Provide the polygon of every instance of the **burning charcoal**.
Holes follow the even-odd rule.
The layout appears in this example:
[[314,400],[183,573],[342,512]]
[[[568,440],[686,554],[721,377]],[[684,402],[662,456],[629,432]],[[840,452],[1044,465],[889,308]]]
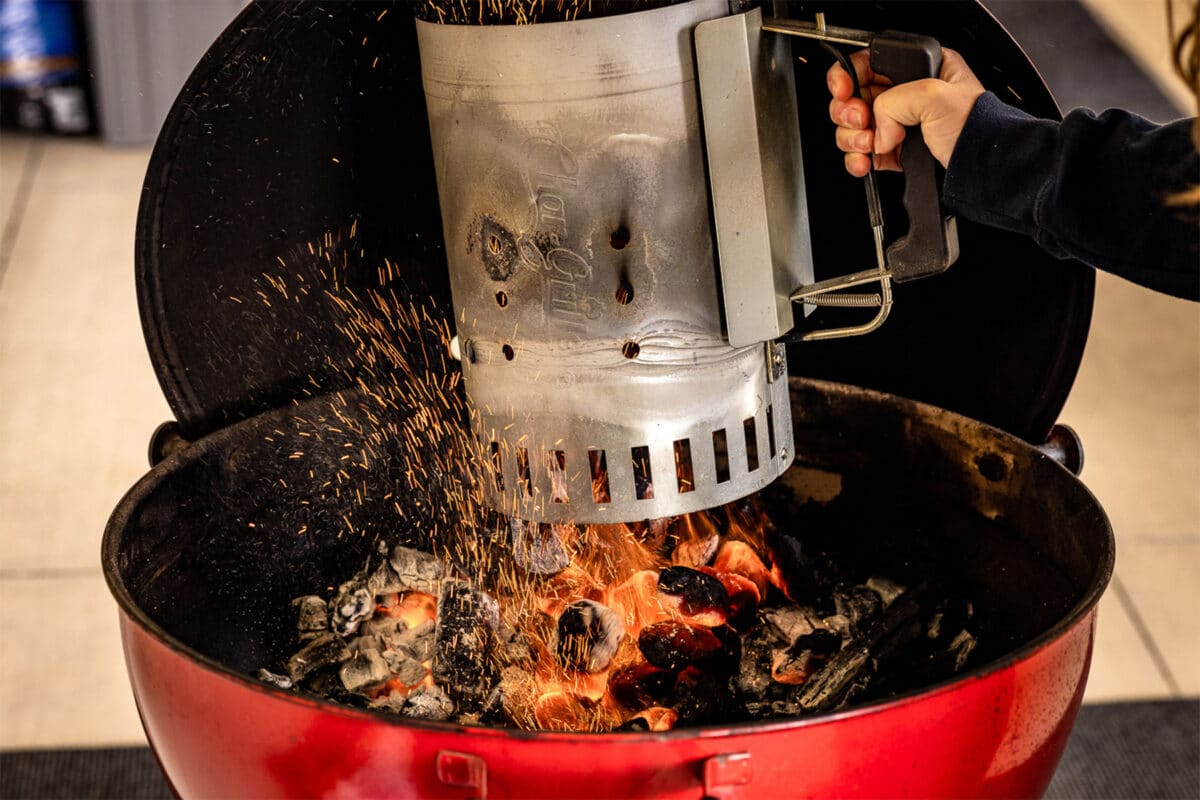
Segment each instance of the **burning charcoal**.
[[813,610],[802,606],[784,606],[768,609],[764,609],[760,616],[762,620],[779,634],[787,645],[799,637],[809,633],[822,625],[821,621]]
[[537,696],[537,686],[532,674],[527,670],[515,667],[507,667],[502,670],[498,686],[501,692],[500,703],[506,715],[512,720],[522,720],[527,718],[532,712]]
[[800,685],[806,682],[828,659],[831,655],[839,650],[842,644],[841,636],[829,630],[817,629],[810,633],[800,636],[786,649],[780,652],[774,657],[771,669],[771,679],[779,683],[794,685]]
[[558,618],[565,606],[577,599],[586,599],[601,600],[604,593],[603,587],[594,576],[573,563],[560,572],[545,579],[536,591],[536,601],[538,610],[550,617]]
[[436,649],[436,621],[428,620],[417,627],[408,629],[393,641],[393,648],[407,656],[420,662],[433,659]]
[[609,690],[616,701],[628,709],[639,710],[658,704],[668,697],[674,686],[676,675],[675,671],[659,668],[647,663],[640,663],[620,669],[610,676],[608,683]]
[[661,707],[652,707],[643,710],[633,717],[626,725],[635,720],[641,721],[645,726],[637,729],[653,732],[663,732],[673,729],[680,716],[674,709]]
[[352,653],[360,651],[367,650],[378,652],[386,648],[382,637],[371,635],[360,635],[352,639],[347,640],[347,647]]
[[343,663],[339,670],[339,676],[345,689],[350,692],[365,694],[369,691],[383,685],[390,676],[389,666],[380,653],[374,650],[359,650],[351,658]]
[[883,605],[880,595],[872,589],[866,586],[854,586],[856,587],[834,589],[833,598],[837,614],[845,617],[849,622],[851,631],[856,632],[882,609]]
[[[721,582],[725,589],[729,599],[727,617],[732,623],[735,619],[742,628],[761,602],[762,596],[759,590],[753,581],[739,574],[731,572],[720,572],[713,570],[713,576]],[[703,568],[707,571],[712,568]]]
[[650,732],[650,726],[648,719],[638,716],[634,716],[615,729],[616,732]]
[[336,703],[358,708],[368,707],[369,703],[366,696],[346,691],[339,676],[339,670],[330,668],[316,671],[305,680],[301,687],[307,692],[318,695]]
[[440,583],[445,573],[442,563],[435,555],[418,550],[398,545],[391,552],[389,562],[399,582],[400,587],[397,591],[413,591],[435,596],[439,594]]
[[842,649],[831,657],[824,667],[805,683],[794,699],[804,711],[812,713],[839,709],[866,688],[877,670],[903,655],[904,646],[922,635],[919,599],[925,590],[922,586],[901,595],[869,624],[860,636],[844,645]]
[[739,575],[753,582],[758,590],[760,599],[766,598],[769,585],[769,570],[751,546],[744,542],[736,540],[726,540],[721,546],[713,562],[713,567],[719,572],[727,572]]
[[258,679],[262,681],[278,688],[287,690],[293,688],[294,684],[291,678],[285,675],[277,674],[261,668],[257,673]]
[[925,626],[924,635],[903,652],[903,665],[880,673],[872,683],[872,691],[897,691],[912,685],[928,685],[942,680],[963,670],[977,645],[974,635],[964,627],[969,621],[971,614],[970,606],[956,598],[951,598],[941,604]]
[[386,615],[401,620],[410,628],[417,628],[425,622],[436,619],[438,598],[418,591],[409,591],[404,593],[386,609]]
[[407,698],[407,694],[403,691],[392,691],[380,695],[370,700],[369,704],[369,708],[386,711],[395,714],[402,714]]
[[638,647],[649,663],[665,669],[678,670],[692,664],[699,664],[713,660],[722,650],[722,642],[711,630],[678,621],[666,621],[643,628],[638,638]]
[[970,604],[965,602],[958,598],[949,598],[938,605],[937,609],[930,619],[926,632],[928,638],[934,640],[945,640],[955,637],[967,624],[973,616],[973,609]]
[[635,522],[627,523],[628,528],[633,537],[645,547],[649,552],[666,557],[675,549],[677,541],[673,529],[676,525],[678,518],[674,517],[652,519],[642,522]]
[[314,632],[327,630],[329,626],[329,610],[327,602],[319,596],[311,595],[296,598],[290,604],[298,610],[297,628],[299,632],[304,633]]
[[688,567],[674,566],[662,570],[659,574],[657,586],[659,592],[666,597],[666,601],[676,607],[690,622],[711,627],[725,624],[730,597],[723,584],[713,576]]
[[735,705],[733,694],[728,681],[709,672],[690,667],[679,675],[670,701],[668,705],[678,713],[678,723],[689,725],[697,725],[726,720],[733,712]]
[[465,715],[458,720],[463,724],[503,725],[506,721],[502,707],[503,699],[503,691],[499,683],[493,688],[478,714],[469,719]]
[[404,591],[404,587],[398,575],[387,560],[382,560],[366,580],[366,587],[373,596],[384,598],[382,604],[386,606],[390,604],[391,598],[396,596],[400,592]]
[[635,638],[645,626],[670,619],[672,615],[663,603],[664,599],[658,592],[658,572],[651,570],[642,570],[633,574],[623,582],[610,588],[605,601],[620,617],[627,632]]
[[564,526],[541,524],[523,521],[514,517],[510,519],[511,543],[511,553],[516,564],[526,572],[538,575],[553,575],[565,569],[571,563],[571,555],[564,544],[563,539]]
[[434,685],[433,687],[421,687],[409,694],[401,710],[402,715],[414,718],[437,721],[443,721],[449,719],[455,712],[455,704],[451,697]]
[[443,581],[438,605],[433,666],[433,679],[457,702],[471,701],[478,702],[487,696],[491,682],[487,667],[494,644],[495,632],[499,625],[499,610],[496,601],[487,595],[472,589],[467,582],[455,579],[448,579]]
[[396,651],[388,651],[382,655],[392,675],[404,685],[411,687],[421,685],[429,671],[422,662]]
[[710,516],[704,512],[698,512],[685,515],[678,520],[677,531],[678,542],[672,556],[673,564],[696,568],[711,562],[718,551],[720,543],[720,534]]
[[540,729],[554,731],[568,731],[577,730],[585,712],[579,700],[565,692],[556,690],[544,693],[536,698],[534,705],[534,716]]
[[286,671],[293,682],[298,682],[313,671],[329,665],[337,664],[349,658],[351,654],[344,641],[333,633],[322,633],[310,641],[287,661]]
[[534,654],[524,634],[511,625],[501,622],[497,635],[496,652],[499,663],[505,667],[518,665],[531,666],[534,660]]
[[596,673],[607,668],[616,652],[625,633],[624,626],[619,617],[610,609],[592,600],[580,600],[567,606],[559,618],[557,625],[557,644],[556,651],[559,662],[568,669]]
[[820,627],[836,634],[844,640],[848,640],[852,638],[855,631],[849,618],[841,614],[835,614],[820,619]]
[[615,710],[586,698],[562,690],[552,690],[543,693],[535,700],[533,708],[534,719],[540,729],[554,731],[583,731],[610,730],[618,726],[621,720]]
[[888,606],[905,591],[905,587],[886,578],[877,576],[873,576],[866,581],[864,585],[868,588],[876,592],[880,597],[884,608]]
[[978,643],[975,637],[968,631],[964,629],[952,640],[947,651],[949,660],[953,663],[952,673],[957,673],[963,669]]
[[372,636],[377,637],[383,641],[386,646],[409,630],[407,624],[404,620],[386,615],[377,615],[363,621],[358,630],[359,636]]
[[743,637],[741,655],[734,685],[737,691],[744,696],[743,703],[749,697],[763,699],[771,685],[770,677],[774,654],[779,644],[783,643],[772,627],[765,625],[758,625]]
[[711,628],[711,631],[721,644],[721,648],[710,661],[705,664],[705,668],[713,670],[726,674],[730,674],[735,671],[740,661],[742,645],[741,636],[736,630],[727,625]]
[[367,589],[364,581],[355,579],[340,585],[337,593],[329,603],[330,627],[335,633],[346,635],[354,633],[362,621],[375,611],[374,595]]
[[771,572],[772,581],[793,601],[800,604],[817,606],[828,596],[833,570],[827,559],[808,553],[797,539],[790,536],[777,536],[772,543],[772,552],[774,559],[774,567]]

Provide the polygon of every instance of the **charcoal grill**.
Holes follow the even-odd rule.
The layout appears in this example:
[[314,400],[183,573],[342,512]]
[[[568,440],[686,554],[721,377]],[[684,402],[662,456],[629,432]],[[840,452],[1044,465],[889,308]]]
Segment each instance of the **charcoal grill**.
[[[800,528],[810,514],[845,525],[847,558],[878,558],[888,568],[955,577],[980,599],[980,618],[996,647],[981,666],[948,682],[833,716],[650,734],[531,734],[397,719],[289,695],[247,677],[290,647],[284,605],[294,596],[322,590],[359,566],[371,541],[295,534],[298,504],[310,532],[337,527],[346,501],[310,485],[274,432],[326,408],[335,392],[351,407],[358,392],[335,314],[317,293],[297,293],[280,307],[248,303],[281,260],[316,282],[325,266],[306,259],[306,243],[346,236],[336,282],[352,290],[377,286],[384,256],[395,297],[451,303],[414,24],[392,4],[255,3],[214,44],[180,94],[152,156],[138,222],[137,263],[140,309],[152,359],[177,420],[155,437],[152,470],[118,506],[105,534],[103,566],[118,603],[131,678],[147,733],[169,778],[181,796],[662,796],[1036,796],[1045,788],[1064,745],[1087,678],[1096,604],[1112,570],[1112,533],[1100,507],[1073,475],[1042,451],[1078,366],[1090,317],[1093,277],[1083,265],[1056,262],[1019,237],[960,222],[962,261],[946,276],[899,288],[889,325],[870,338],[789,346],[789,395],[797,463],[784,477],[803,495],[815,479],[841,485],[834,502],[811,504],[787,522]],[[836,3],[839,21],[865,29],[897,28],[927,32],[979,65],[983,82],[1033,113],[1054,117],[1058,110],[1023,53],[978,3]],[[838,272],[846,259],[871,260],[870,241],[854,235],[863,252],[847,254],[845,231],[865,228],[859,185],[844,175],[831,138],[827,154],[806,144],[805,169],[816,280]],[[795,66],[798,97],[823,97],[825,61]],[[826,131],[825,103],[798,103],[800,130]],[[394,463],[384,457],[363,478],[372,488],[398,485]],[[908,523],[899,537],[862,511],[890,508]],[[796,14],[825,9],[822,3],[801,3]],[[967,307],[964,297],[996,300]]]

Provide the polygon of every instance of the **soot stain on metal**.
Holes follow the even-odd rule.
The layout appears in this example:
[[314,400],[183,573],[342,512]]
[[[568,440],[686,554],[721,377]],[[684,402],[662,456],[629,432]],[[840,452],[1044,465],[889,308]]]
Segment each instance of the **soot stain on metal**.
[[489,215],[478,215],[468,229],[467,251],[471,254],[478,246],[481,262],[490,279],[496,281],[508,280],[515,273],[520,261],[516,238],[509,230]]

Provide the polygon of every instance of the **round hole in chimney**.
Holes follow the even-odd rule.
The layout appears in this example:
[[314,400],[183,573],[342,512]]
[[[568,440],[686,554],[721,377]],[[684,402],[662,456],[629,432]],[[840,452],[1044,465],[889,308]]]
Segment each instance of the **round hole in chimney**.
[[506,293],[502,290],[496,292],[495,297],[497,304],[500,308],[505,308],[508,304],[508,297]]
[[617,291],[616,289],[615,298],[617,303],[623,305],[627,305],[631,303],[634,297],[634,291],[632,286],[626,277],[622,275]]
[[512,347],[508,344],[504,344],[501,349],[504,356],[506,360],[511,361],[514,357],[514,351]]
[[626,358],[631,359],[636,358],[641,350],[639,346],[636,342],[630,341],[623,344],[622,353]]
[[620,250],[625,248],[629,243],[631,239],[629,230],[625,225],[621,225],[613,231],[610,237],[610,244],[613,249]]

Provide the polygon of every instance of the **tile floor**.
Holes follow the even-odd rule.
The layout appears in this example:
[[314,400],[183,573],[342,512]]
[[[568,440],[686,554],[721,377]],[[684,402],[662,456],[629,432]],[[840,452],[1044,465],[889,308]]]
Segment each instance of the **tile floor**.
[[[154,425],[170,416],[153,375],[141,336],[133,285],[132,244],[137,201],[148,150],[113,150],[91,142],[41,141],[5,134],[0,140],[0,464],[0,748],[144,743],[123,669],[115,609],[100,574],[98,548],[106,517],[121,495],[145,470],[145,445]],[[1200,307],[1143,291],[1118,279],[1100,276],[1091,337],[1077,384],[1061,419],[1075,426],[1088,448],[1084,479],[1108,510],[1118,535],[1118,565],[1112,586],[1102,601],[1096,653],[1086,701],[1200,695]]]

